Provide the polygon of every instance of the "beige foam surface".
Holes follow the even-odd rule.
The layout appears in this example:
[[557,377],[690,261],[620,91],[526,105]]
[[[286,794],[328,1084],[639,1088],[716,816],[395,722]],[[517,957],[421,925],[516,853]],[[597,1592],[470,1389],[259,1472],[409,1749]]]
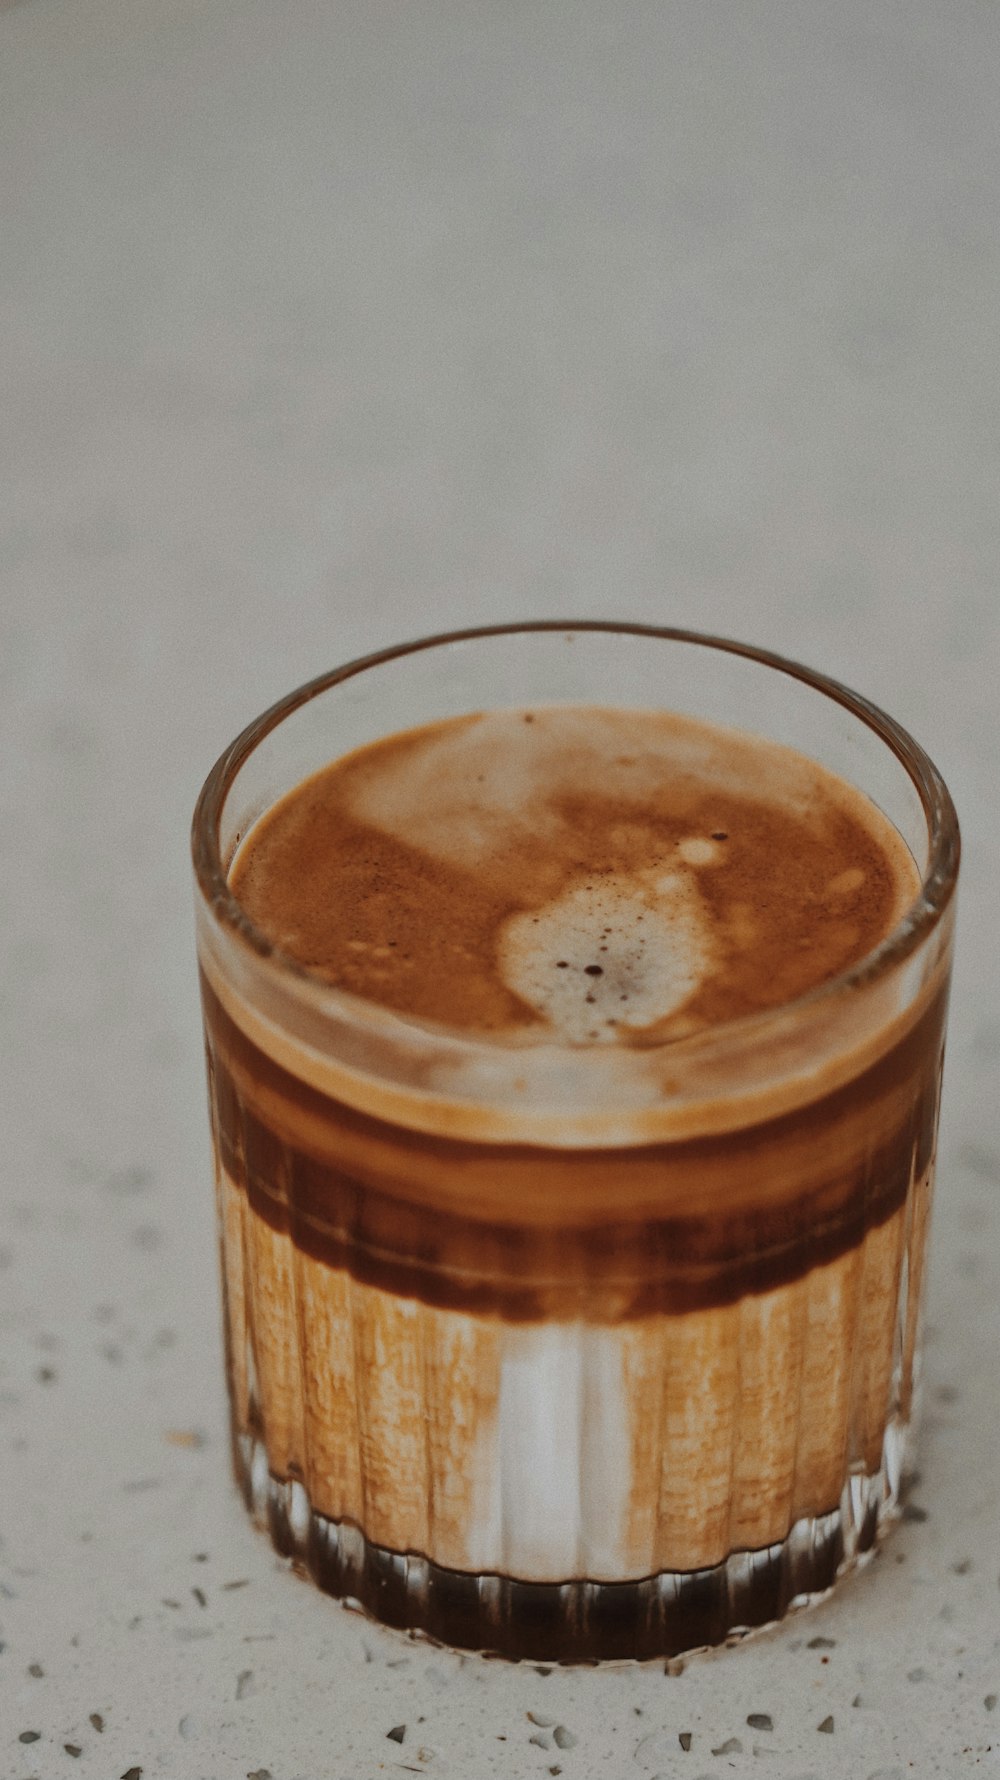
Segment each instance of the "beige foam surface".
[[656,1031],[670,1037],[792,1000],[857,962],[890,931],[918,889],[914,863],[896,831],[865,797],[803,755],[757,736],[665,712],[557,706],[481,713],[394,735],[330,765],[287,794],[252,830],[233,867],[231,884],[254,921],[274,943],[319,976],[379,1004],[460,1030],[545,1033],[571,1043],[613,1042]]

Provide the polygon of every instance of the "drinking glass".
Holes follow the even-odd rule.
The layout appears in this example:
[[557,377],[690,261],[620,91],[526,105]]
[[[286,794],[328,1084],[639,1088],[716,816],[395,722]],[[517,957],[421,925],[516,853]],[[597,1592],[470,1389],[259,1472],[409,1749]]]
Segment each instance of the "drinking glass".
[[[196,807],[193,846],[234,1462],[249,1508],[279,1549],[323,1588],[386,1622],[462,1648],[546,1661],[667,1656],[722,1642],[820,1597],[869,1554],[897,1513],[912,1433],[959,849],[955,810],[934,765],[897,723],[831,679],[752,647],[680,631],[611,623],[532,623],[434,637],[349,663],[294,692],[248,726],[211,771]],[[482,710],[562,703],[678,712],[766,737],[809,755],[870,798],[892,822],[916,861],[920,890],[895,929],[861,962],[790,1003],[657,1044],[576,1046],[535,1027],[504,1036],[419,1023],[318,980],[257,930],[229,886],[232,860],[260,817],[309,774],[387,734]]]

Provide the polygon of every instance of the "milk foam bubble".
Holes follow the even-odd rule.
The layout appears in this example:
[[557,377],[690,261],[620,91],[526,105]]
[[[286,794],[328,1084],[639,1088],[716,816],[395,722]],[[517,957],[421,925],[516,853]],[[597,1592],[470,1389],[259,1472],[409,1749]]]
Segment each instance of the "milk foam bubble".
[[570,1042],[613,1042],[623,1028],[644,1028],[667,1017],[687,1000],[711,970],[713,949],[707,921],[692,874],[683,868],[663,875],[644,874],[638,881],[610,874],[579,883],[536,912],[517,914],[508,920],[498,943],[498,967],[505,984]]

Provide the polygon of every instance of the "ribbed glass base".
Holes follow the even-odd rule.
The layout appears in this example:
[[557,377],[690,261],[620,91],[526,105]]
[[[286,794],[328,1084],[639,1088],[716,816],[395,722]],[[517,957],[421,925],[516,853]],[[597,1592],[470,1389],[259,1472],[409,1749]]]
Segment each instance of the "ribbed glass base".
[[301,1481],[272,1476],[264,1446],[249,1433],[235,1436],[235,1467],[249,1510],[280,1552],[330,1594],[364,1610],[381,1623],[416,1633],[441,1644],[511,1659],[561,1663],[670,1658],[733,1641],[827,1595],[837,1580],[864,1561],[897,1515],[907,1426],[896,1418],[887,1427],[880,1470],[850,1475],[838,1506],[826,1515],[798,1519],[784,1540],[761,1549],[735,1552],[715,1567],[689,1572],[665,1572],[637,1580],[614,1582],[574,1579],[559,1583],[532,1582],[497,1574],[471,1574],[438,1565],[419,1554],[397,1552],[369,1542],[356,1524],[330,1520],[313,1510]]

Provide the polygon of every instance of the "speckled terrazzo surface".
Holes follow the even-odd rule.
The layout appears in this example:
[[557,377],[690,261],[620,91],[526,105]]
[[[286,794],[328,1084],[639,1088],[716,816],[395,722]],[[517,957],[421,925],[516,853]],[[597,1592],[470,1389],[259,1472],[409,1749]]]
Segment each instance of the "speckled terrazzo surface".
[[[988,4],[573,6],[259,4],[251,0],[30,0],[0,8],[0,499],[3,1169],[0,1221],[0,1776],[358,1780],[386,1774],[477,1776],[947,1776],[1000,1768],[1000,1499],[995,1384],[1000,1344],[996,747],[1000,609],[996,490],[1000,22]],[[274,697],[334,661],[425,629],[510,616],[617,615],[711,628],[782,649],[853,682],[910,726],[940,762],[959,802],[967,850],[930,1293],[921,1477],[906,1521],[874,1564],[826,1607],[740,1649],[685,1667],[544,1673],[461,1659],[377,1630],[298,1582],[250,1528],[230,1483],[185,831],[201,777],[233,732]]]

